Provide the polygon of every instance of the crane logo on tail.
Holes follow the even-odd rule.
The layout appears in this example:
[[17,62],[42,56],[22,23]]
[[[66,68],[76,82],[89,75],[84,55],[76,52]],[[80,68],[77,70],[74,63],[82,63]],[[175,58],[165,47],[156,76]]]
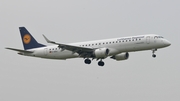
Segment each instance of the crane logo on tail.
[[26,44],[29,44],[31,40],[31,36],[29,34],[25,34],[23,38],[23,42]]

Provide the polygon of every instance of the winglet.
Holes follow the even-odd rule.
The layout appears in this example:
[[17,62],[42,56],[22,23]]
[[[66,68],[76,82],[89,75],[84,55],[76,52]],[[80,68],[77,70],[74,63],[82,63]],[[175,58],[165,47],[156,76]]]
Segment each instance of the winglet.
[[57,44],[53,41],[50,41],[44,34],[43,36],[47,42],[48,43]]

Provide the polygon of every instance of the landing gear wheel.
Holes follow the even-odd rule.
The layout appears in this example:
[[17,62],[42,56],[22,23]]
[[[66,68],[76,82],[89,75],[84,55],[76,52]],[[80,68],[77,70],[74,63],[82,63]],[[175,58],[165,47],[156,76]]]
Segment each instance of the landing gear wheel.
[[85,64],[90,64],[91,62],[91,60],[90,59],[86,59],[84,60]]
[[154,54],[151,56],[154,58],[157,56]]
[[100,66],[104,66],[104,62],[103,61],[99,61],[98,64]]

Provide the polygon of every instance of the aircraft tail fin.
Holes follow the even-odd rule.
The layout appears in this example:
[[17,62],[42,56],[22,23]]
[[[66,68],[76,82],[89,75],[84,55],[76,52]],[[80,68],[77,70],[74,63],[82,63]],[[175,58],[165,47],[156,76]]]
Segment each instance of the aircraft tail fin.
[[25,27],[19,27],[20,32],[22,40],[23,46],[24,46],[24,50],[35,48],[42,47],[46,46],[45,45],[38,43],[35,39],[29,32]]

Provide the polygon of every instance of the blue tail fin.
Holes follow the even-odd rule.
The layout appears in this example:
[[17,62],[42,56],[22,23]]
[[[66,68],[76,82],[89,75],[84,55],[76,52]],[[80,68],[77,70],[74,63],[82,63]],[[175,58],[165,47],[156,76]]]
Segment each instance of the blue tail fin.
[[19,27],[20,32],[23,44],[25,50],[35,48],[42,47],[46,46],[45,45],[38,43],[34,38],[28,31],[25,27]]

